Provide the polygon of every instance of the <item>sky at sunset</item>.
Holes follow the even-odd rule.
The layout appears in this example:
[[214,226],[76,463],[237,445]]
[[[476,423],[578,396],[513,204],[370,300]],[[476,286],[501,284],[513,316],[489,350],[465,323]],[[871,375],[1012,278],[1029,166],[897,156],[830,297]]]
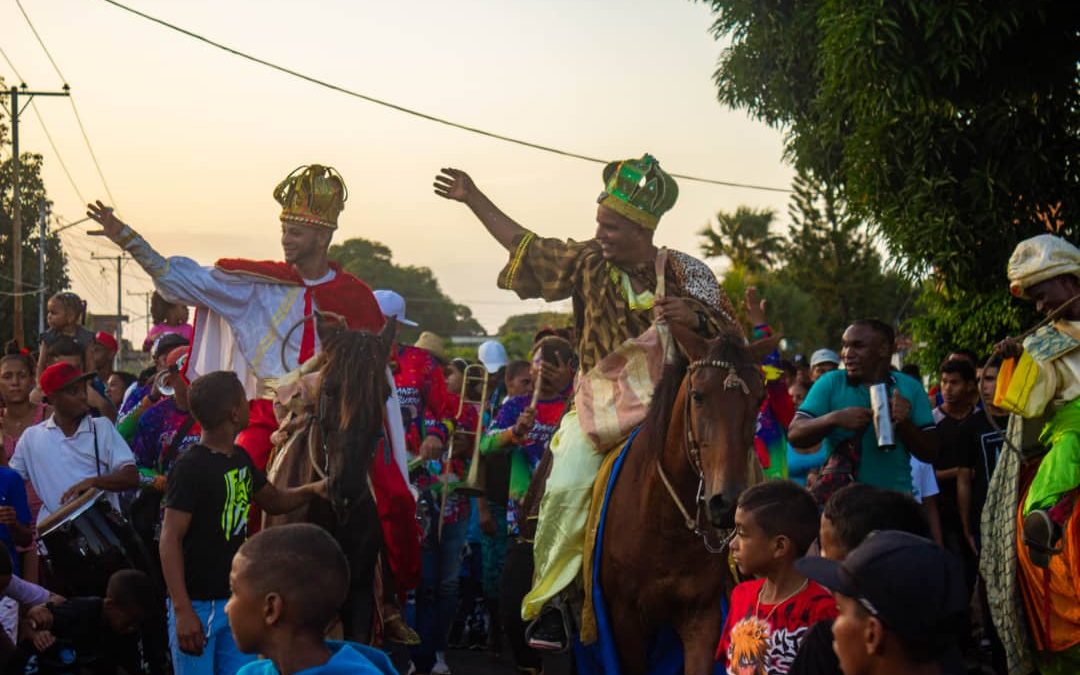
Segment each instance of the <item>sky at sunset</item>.
[[[490,332],[509,315],[545,308],[495,288],[495,277],[507,256],[463,205],[438,199],[431,191],[432,178],[443,165],[465,169],[492,199],[519,222],[543,235],[588,239],[593,229],[601,166],[520,147],[401,114],[267,69],[163,28],[99,0],[21,0],[73,92],[120,215],[165,255],[186,255],[209,265],[218,257],[280,258],[278,208],[270,194],[275,184],[299,164],[326,163],[339,169],[351,191],[335,240],[361,236],[388,244],[398,263],[429,266],[453,300],[467,305]],[[711,78],[721,48],[707,31],[712,20],[706,5],[676,0],[483,0],[388,2],[332,0],[282,1],[130,0],[131,6],[241,50],[363,93],[476,127],[593,156],[617,159],[652,152],[668,171],[778,187],[788,187],[793,171],[782,162],[782,133],[718,104]],[[680,201],[660,224],[655,242],[696,254],[699,230],[716,210],[745,205],[777,209],[781,226],[786,223],[787,195],[680,181]],[[85,236],[86,223],[61,235],[72,261],[74,289],[89,300],[91,311],[115,312],[115,270],[90,260],[92,253],[116,255],[110,244]],[[67,101],[50,97],[36,104],[84,198],[108,200]],[[13,2],[0,3],[0,44],[31,89],[57,90],[62,84]],[[22,150],[44,154],[46,185],[58,216],[70,222],[85,211],[30,109],[22,117]],[[132,263],[125,268],[125,290],[143,291],[151,288],[144,274]],[[144,315],[142,298],[124,297],[126,313]],[[142,341],[142,320],[126,328],[126,336]],[[0,60],[0,72],[10,86],[16,75]]]

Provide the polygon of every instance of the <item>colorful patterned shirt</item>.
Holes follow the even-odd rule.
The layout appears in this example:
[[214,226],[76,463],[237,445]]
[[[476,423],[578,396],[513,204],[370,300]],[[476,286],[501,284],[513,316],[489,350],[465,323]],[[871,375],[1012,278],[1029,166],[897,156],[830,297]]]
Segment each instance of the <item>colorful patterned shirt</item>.
[[480,450],[485,454],[509,450],[511,459],[509,482],[508,523],[510,534],[516,536],[523,516],[519,509],[531,482],[532,476],[562,418],[567,406],[567,400],[561,396],[537,402],[535,422],[525,438],[526,442],[521,445],[508,444],[510,432],[519,417],[531,403],[531,395],[521,395],[506,400],[497,413],[494,421],[485,435]]
[[190,417],[190,412],[179,409],[172,397],[163,399],[146,410],[139,419],[131,444],[138,468],[150,470],[154,473],[166,474],[173,461],[200,440],[201,429],[197,423],[193,423],[177,446],[175,453],[167,459],[163,456],[173,443],[176,434]]
[[[515,240],[511,259],[499,274],[498,287],[515,291],[523,299],[542,298],[548,301],[572,299],[579,354],[583,374],[628,339],[638,337],[650,327],[653,320],[651,294],[657,285],[656,271],[652,262],[624,270],[605,260],[597,240],[580,242],[539,237],[531,232],[526,232]],[[714,335],[721,326],[733,326],[734,311],[711,270],[701,262],[686,254],[670,250],[665,271],[666,292],[669,296],[682,298],[704,317],[709,333]],[[649,300],[644,292],[631,297],[633,279],[648,292]]]

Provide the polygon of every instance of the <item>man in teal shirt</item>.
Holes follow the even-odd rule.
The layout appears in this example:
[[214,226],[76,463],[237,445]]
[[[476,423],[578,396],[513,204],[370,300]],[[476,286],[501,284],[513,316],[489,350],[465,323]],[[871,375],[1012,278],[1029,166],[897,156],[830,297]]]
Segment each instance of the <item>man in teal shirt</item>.
[[[857,320],[844,331],[841,359],[845,369],[826,373],[815,381],[789,427],[789,441],[796,449],[813,447],[820,442],[830,451],[845,440],[862,433],[860,458],[855,477],[855,481],[910,494],[912,490],[910,454],[925,462],[935,461],[939,449],[927,395],[921,383],[911,377],[891,369],[890,362],[896,336],[891,327],[879,320]],[[870,404],[869,385],[886,382],[891,398],[891,409],[897,443],[895,449],[883,450],[878,447]]]

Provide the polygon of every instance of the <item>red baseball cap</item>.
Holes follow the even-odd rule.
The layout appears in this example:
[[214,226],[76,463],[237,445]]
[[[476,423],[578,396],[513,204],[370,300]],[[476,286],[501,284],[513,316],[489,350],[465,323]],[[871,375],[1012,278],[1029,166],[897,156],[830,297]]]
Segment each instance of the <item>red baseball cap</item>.
[[59,362],[45,369],[40,378],[39,385],[46,398],[75,384],[94,378],[94,373],[84,373],[77,367],[65,362]]
[[119,346],[114,336],[108,333],[100,331],[95,336],[95,340],[114,353],[118,352]]

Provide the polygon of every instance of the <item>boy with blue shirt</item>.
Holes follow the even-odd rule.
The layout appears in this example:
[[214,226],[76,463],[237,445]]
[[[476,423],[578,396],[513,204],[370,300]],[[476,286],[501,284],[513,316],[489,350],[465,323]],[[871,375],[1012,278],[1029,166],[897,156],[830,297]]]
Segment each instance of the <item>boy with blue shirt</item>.
[[[830,452],[844,441],[860,435],[860,457],[854,476],[855,481],[910,494],[912,487],[909,453],[923,461],[933,462],[938,455],[939,443],[934,432],[935,426],[927,395],[921,383],[909,376],[891,369],[890,362],[895,340],[893,329],[883,322],[871,319],[854,321],[844,332],[841,358],[846,369],[823,374],[813,385],[789,428],[789,441],[796,448],[811,448],[821,441]],[[895,449],[886,450],[879,449],[872,423],[869,386],[885,382],[890,393],[892,417],[897,441]]]
[[263,655],[264,659],[244,666],[237,675],[347,674],[397,675],[386,654],[368,646],[324,639],[325,630],[335,619],[348,593],[350,572],[346,558],[334,538],[324,530],[312,524],[290,524],[263,530],[241,546],[233,560],[230,576],[231,597],[225,608],[235,643],[245,653]]

